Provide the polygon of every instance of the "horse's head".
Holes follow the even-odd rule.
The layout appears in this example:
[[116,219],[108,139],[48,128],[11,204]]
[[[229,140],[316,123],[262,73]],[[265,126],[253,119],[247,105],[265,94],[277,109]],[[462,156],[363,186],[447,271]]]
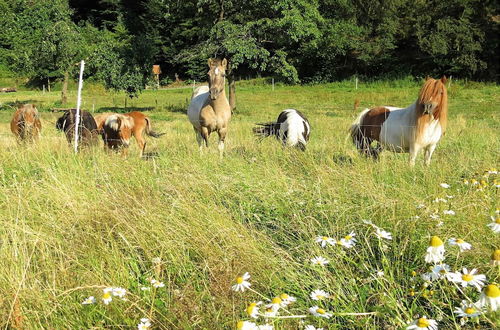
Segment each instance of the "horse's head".
[[447,102],[447,93],[446,89],[445,84],[447,80],[444,75],[441,79],[437,80],[432,78],[428,78],[421,89],[419,93],[419,97],[417,103],[419,105],[422,107],[422,114],[434,115],[437,108],[439,108],[443,103]]
[[35,124],[36,120],[38,120],[38,111],[36,107],[32,104],[25,104],[21,107],[22,109],[21,115],[24,123],[25,128],[32,128]]
[[225,85],[225,74],[227,66],[227,60],[225,59],[222,60],[218,59],[209,59],[208,62],[209,69],[208,73],[209,79],[209,86],[210,98],[215,101],[219,95],[224,91]]
[[132,131],[134,124],[133,119],[127,116],[122,115],[118,114],[108,116],[106,120],[103,128],[105,136],[108,141],[109,146],[113,147],[117,147],[121,146],[128,147],[130,144],[130,139],[132,135]]

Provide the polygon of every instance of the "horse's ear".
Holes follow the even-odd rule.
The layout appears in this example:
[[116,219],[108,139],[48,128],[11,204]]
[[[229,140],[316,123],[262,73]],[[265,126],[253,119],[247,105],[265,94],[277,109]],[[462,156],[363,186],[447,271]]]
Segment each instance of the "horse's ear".
[[210,58],[208,60],[208,66],[211,67],[213,66],[213,60],[214,59]]
[[222,66],[224,67],[225,70],[227,67],[227,60],[225,57],[222,62]]
[[447,79],[445,75],[443,75],[441,79],[440,79],[443,84],[445,84],[447,81]]
[[425,79],[426,81],[432,78],[428,75],[427,75]]

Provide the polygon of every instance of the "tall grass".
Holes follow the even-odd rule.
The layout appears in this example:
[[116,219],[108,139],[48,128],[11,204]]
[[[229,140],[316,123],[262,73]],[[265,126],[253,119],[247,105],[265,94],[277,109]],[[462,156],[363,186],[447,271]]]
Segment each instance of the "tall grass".
[[[230,290],[236,276],[250,271],[252,288],[269,297],[285,292],[299,298],[293,309],[304,314],[313,303],[307,296],[318,287],[335,295],[325,307],[336,312],[376,312],[366,316],[335,316],[327,321],[308,318],[307,322],[330,328],[401,328],[420,314],[439,319],[444,328],[461,327],[452,310],[460,304],[461,293],[447,283],[433,284],[433,295],[421,287],[421,279],[410,274],[429,271],[423,259],[430,235],[460,237],[474,245],[472,250],[459,255],[450,247],[446,261],[455,271],[462,267],[477,268],[492,281],[499,281],[499,269],[489,265],[490,256],[500,241],[486,225],[499,203],[499,190],[490,186],[482,190],[460,184],[463,178],[480,177],[484,170],[499,166],[499,87],[484,85],[472,88],[454,81],[450,91],[450,128],[436,150],[431,167],[425,168],[420,157],[416,168],[407,167],[407,155],[383,153],[379,163],[359,157],[347,137],[347,127],[355,117],[354,100],[361,99],[361,106],[388,105],[407,105],[415,100],[420,83],[370,83],[355,89],[352,82],[311,86],[278,86],[274,92],[268,85],[239,84],[238,107],[230,125],[226,157],[220,162],[213,136],[211,148],[200,155],[184,110],[190,95],[190,89],[147,91],[128,103],[129,109],[144,109],[153,119],[153,129],[167,133],[160,139],[148,139],[147,149],[159,152],[159,157],[148,161],[140,160],[134,144],[128,158],[106,153],[100,147],[74,155],[62,135],[53,128],[58,114],[42,112],[43,138],[34,146],[17,146],[9,131],[12,101],[33,102],[45,110],[55,105],[59,93],[22,92],[0,96],[0,276],[0,325],[5,328],[80,328],[135,327],[141,317],[149,317],[156,327],[168,329],[229,328],[245,316],[244,309],[249,302],[262,299],[253,292],[235,293]],[[312,126],[311,140],[306,153],[282,149],[275,140],[257,141],[250,132],[254,123],[272,120],[285,108],[296,108],[307,114]],[[95,86],[84,90],[84,108],[97,112],[110,109],[124,111],[123,95],[108,93]],[[355,230],[359,243],[352,249],[321,249],[313,240],[319,234],[340,238]],[[114,300],[111,304],[81,305],[82,300],[93,294],[99,301],[105,286],[120,286],[129,290],[128,301]],[[394,240],[380,243],[361,219],[369,219],[393,234]],[[318,270],[308,259],[319,254],[331,259],[329,266]],[[488,328],[500,325],[498,315],[489,313],[477,327]],[[165,288],[142,291],[152,277],[165,282]],[[299,321],[276,321],[277,328],[298,328]],[[452,194],[446,204],[431,201]],[[443,216],[444,209],[454,209],[456,216]],[[436,211],[442,216],[437,221],[428,216]],[[438,184],[448,182],[452,188],[445,190]],[[466,291],[476,300],[478,293]],[[415,296],[408,295],[414,286]],[[161,264],[152,261],[161,257]]]

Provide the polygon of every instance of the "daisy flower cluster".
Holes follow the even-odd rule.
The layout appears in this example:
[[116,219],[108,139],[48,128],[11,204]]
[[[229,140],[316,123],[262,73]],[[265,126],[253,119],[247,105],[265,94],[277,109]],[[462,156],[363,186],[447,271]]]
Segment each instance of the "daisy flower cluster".
[[477,173],[471,178],[464,178],[462,182],[463,185],[472,187],[480,191],[484,190],[488,188],[500,188],[499,171],[495,168],[491,168],[486,170],[481,174]]

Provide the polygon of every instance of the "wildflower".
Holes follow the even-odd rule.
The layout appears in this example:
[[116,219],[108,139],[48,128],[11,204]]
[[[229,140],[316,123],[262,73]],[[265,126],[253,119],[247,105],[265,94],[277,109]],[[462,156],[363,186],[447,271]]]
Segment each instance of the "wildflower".
[[500,233],[500,216],[494,216],[496,217],[491,216],[492,223],[486,225],[492,229],[494,233]]
[[94,296],[89,296],[89,297],[85,299],[82,303],[84,305],[93,304],[97,301],[96,300]]
[[151,323],[149,319],[147,318],[143,318],[139,321],[141,321],[138,325],[138,330],[145,330],[150,328],[151,327]]
[[493,253],[491,257],[491,265],[498,266],[500,266],[500,249],[496,249]]
[[327,319],[331,317],[332,315],[332,314],[317,306],[312,306],[314,307],[309,308],[309,312],[315,316],[320,317],[327,318]]
[[385,238],[384,239],[392,240],[392,235],[391,233],[386,231],[379,228],[377,228],[375,234],[379,239]]
[[453,195],[446,195],[446,198],[451,199],[455,198],[454,197]]
[[496,168],[492,168],[488,170],[487,173],[490,174],[496,174],[494,175],[498,174],[498,172]]
[[237,324],[237,329],[240,330],[257,330],[258,328],[256,324],[252,322],[248,321],[239,321]]
[[314,264],[323,266],[330,262],[322,256],[318,256],[313,258],[312,257],[311,262]]
[[275,317],[277,315],[278,311],[278,310],[273,309],[271,305],[271,307],[267,307],[266,305],[265,314],[264,312],[264,317]]
[[449,279],[454,282],[458,283],[462,285],[462,287],[471,286],[476,287],[478,291],[481,291],[482,286],[483,287],[486,280],[486,276],[482,274],[474,275],[477,273],[477,269],[473,269],[469,272],[466,268],[464,268],[462,273],[458,272],[450,274]]
[[450,187],[450,185],[446,183],[441,183],[440,186],[445,189],[451,188]]
[[115,287],[117,288],[113,288],[112,291],[113,296],[116,296],[123,299],[127,292],[126,289],[119,287]]
[[296,298],[285,293],[283,293],[278,297],[282,300],[281,307],[285,307],[292,303],[296,301]]
[[413,329],[422,330],[426,329],[431,330],[436,330],[438,329],[436,320],[431,319],[427,319],[426,315],[423,317],[416,320],[410,325],[405,329],[409,330]]
[[155,257],[151,259],[152,263],[157,264],[161,263],[161,258],[159,257]]
[[439,219],[440,217],[438,214],[434,213],[429,216],[431,219]]
[[465,185],[469,185],[469,180],[465,179],[464,178],[462,183]]
[[451,210],[445,210],[444,209],[443,214],[448,215],[454,215],[456,214],[455,211]]
[[472,179],[471,182],[472,185],[479,185],[479,183],[476,179]]
[[414,289],[412,289],[414,288],[410,289],[408,293],[410,297],[411,295],[411,297],[415,296],[416,293]]
[[496,188],[500,188],[500,180],[495,179],[493,182],[493,186]]
[[256,302],[258,303],[253,302],[247,307],[246,311],[249,316],[253,318],[257,318],[258,316],[259,311],[259,307],[258,306],[263,302]]
[[312,300],[322,300],[330,298],[330,294],[322,290],[317,289],[312,292],[311,292],[310,296]]
[[267,309],[271,309],[272,311],[277,312],[282,306],[283,308],[283,302],[281,298],[280,297],[276,297],[272,299],[271,303],[266,305],[266,306]]
[[370,220],[362,220],[363,223],[371,226],[375,228],[379,228]]
[[446,276],[449,274],[450,268],[448,265],[444,264],[438,264],[433,267],[430,274],[429,273],[431,281],[432,280],[436,280]]
[[260,330],[272,330],[274,329],[273,325],[269,324],[264,324],[266,325],[261,325],[257,326],[257,329]]
[[442,198],[437,198],[433,200],[434,203],[438,203],[441,202],[446,203],[447,201],[446,199]]
[[305,330],[323,330],[323,328],[317,328],[312,325],[306,325],[304,329]]
[[385,276],[385,273],[382,271],[377,271],[376,275],[379,277],[381,277]]
[[140,291],[149,291],[152,289],[149,287],[142,286],[140,289],[142,290]]
[[153,287],[156,288],[161,288],[165,286],[163,282],[158,281],[154,279],[153,279],[150,281]]
[[476,304],[465,301],[467,300],[462,300],[461,305],[461,307],[456,307],[454,313],[455,313],[460,317],[475,317],[481,315],[482,313],[480,309]]
[[421,275],[421,277],[423,280],[423,281],[427,282],[431,282],[432,280],[431,273],[425,273]]
[[105,305],[108,305],[112,300],[112,294],[113,288],[109,287],[104,289],[103,288],[103,293],[102,300]]
[[333,238],[325,236],[317,236],[315,240],[318,244],[319,242],[322,248],[323,247],[324,248],[327,244],[334,245],[335,245],[336,241]]
[[421,209],[427,207],[423,204],[419,204],[415,207],[418,209]]
[[461,252],[472,249],[471,248],[471,244],[468,243],[461,239],[450,238],[447,242],[451,245],[456,245],[460,248],[460,252]]
[[425,261],[428,263],[438,263],[444,260],[444,251],[445,253],[444,245],[443,241],[438,237],[436,236],[432,236],[430,240],[430,243],[425,257]]
[[233,291],[239,292],[237,291],[239,291],[243,292],[251,286],[251,284],[247,281],[250,277],[249,273],[247,272],[242,275],[244,276],[238,277],[236,279],[236,284],[232,286]]
[[485,287],[485,288],[483,292],[480,297],[479,302],[478,300],[477,305],[481,307],[481,308],[489,306],[492,311],[496,311],[500,306],[500,290],[496,284],[490,284]]
[[356,234],[353,232],[351,232],[351,233],[340,240],[341,244],[339,245],[345,246],[343,247],[349,248],[353,247],[357,241],[354,237]]

